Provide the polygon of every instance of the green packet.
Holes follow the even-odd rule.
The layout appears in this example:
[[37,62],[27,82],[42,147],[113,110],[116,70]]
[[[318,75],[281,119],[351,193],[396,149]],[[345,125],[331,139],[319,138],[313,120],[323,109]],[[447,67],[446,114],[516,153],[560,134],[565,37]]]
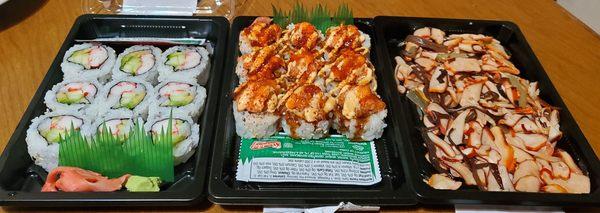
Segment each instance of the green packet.
[[312,140],[298,140],[290,138],[286,134],[280,133],[266,139],[242,139],[241,144],[236,177],[237,181],[252,182],[294,182],[351,185],[372,185],[381,181],[381,176],[379,164],[376,154],[374,142],[351,142],[345,136],[333,135],[327,138]]

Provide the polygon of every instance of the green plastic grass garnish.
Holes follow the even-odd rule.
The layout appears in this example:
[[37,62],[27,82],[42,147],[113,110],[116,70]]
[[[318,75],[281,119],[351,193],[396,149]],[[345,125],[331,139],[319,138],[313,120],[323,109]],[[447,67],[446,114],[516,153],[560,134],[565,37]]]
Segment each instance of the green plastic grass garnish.
[[[291,11],[286,12],[281,9],[279,9],[272,5],[273,17],[273,22],[282,28],[286,28],[291,23],[309,22],[324,33],[329,27],[337,26],[341,24],[350,25],[354,24],[353,19],[353,12],[346,4],[340,5],[335,13],[331,13],[327,7],[320,4],[310,10],[310,14],[303,4],[296,2],[296,3]],[[333,14],[333,17],[330,16]]]
[[320,4],[319,4],[314,8],[313,9],[310,18],[310,23],[312,23],[317,29],[323,31],[321,32],[325,32],[329,27],[333,25],[333,23],[331,19],[331,16],[328,10]]
[[299,3],[297,1],[290,13],[290,19],[291,23],[296,23],[305,22],[309,21],[309,15],[307,10],[304,6],[304,5]]
[[[134,127],[126,138],[124,137],[113,136],[110,130],[103,124],[102,131],[98,131],[94,136],[88,138],[83,136],[79,130],[76,130],[72,127],[60,142],[59,151],[59,166],[72,166],[97,172],[102,174],[111,178],[119,177],[125,174],[130,174],[149,177],[158,177],[165,182],[174,182],[174,161],[172,153],[172,134],[166,134],[164,130],[161,131],[160,135],[153,137],[151,133],[145,131],[143,125],[136,121]],[[172,119],[169,119],[168,126],[166,132],[171,133],[172,127]]]
[[354,24],[353,19],[353,13],[346,4],[341,4],[343,5],[338,6],[337,12],[335,14],[333,18],[333,23],[336,25],[344,24],[346,25],[350,25]]
[[289,18],[288,20],[289,15],[287,14],[282,10],[277,8],[273,5],[272,4],[273,16],[273,22],[283,28],[285,28],[289,23]]

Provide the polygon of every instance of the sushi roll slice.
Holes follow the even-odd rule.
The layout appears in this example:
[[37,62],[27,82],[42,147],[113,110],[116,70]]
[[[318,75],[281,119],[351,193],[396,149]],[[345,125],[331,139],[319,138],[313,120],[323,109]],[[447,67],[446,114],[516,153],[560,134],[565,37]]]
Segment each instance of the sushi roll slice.
[[116,54],[112,48],[98,43],[84,43],[82,44],[75,45],[66,52],[61,64],[61,68],[64,74],[64,79],[70,79],[75,78],[91,80],[97,80],[101,82],[105,82],[109,80],[111,70],[115,62]]
[[148,114],[148,108],[154,93],[154,89],[151,84],[143,80],[132,77],[114,80],[108,83],[102,88],[95,104],[86,110],[87,115],[91,117],[97,117],[102,115],[113,109],[122,109],[132,111],[134,116],[139,116],[146,118]]
[[322,59],[319,55],[317,51],[313,51],[302,49],[293,53],[290,58],[287,62],[287,71],[283,77],[285,88],[290,88],[296,85],[301,84],[314,84],[318,86],[322,89],[324,89],[324,78],[318,75],[318,73],[322,67],[324,63]]
[[318,86],[310,84],[306,84],[289,91],[283,104],[283,118],[281,122],[284,131],[293,138],[306,139],[316,139],[326,137],[330,128],[329,113],[335,106],[335,100],[332,98],[328,98],[322,90]]
[[242,55],[238,60],[236,70],[240,83],[255,79],[274,79],[279,77],[285,73],[285,61],[277,53],[275,46],[267,46],[256,51],[251,54]]
[[143,45],[136,45],[125,49],[122,53],[118,55],[115,65],[112,72],[113,74],[113,79],[118,79],[126,77],[137,77],[147,81],[155,85],[157,78],[158,73],[157,70],[157,61],[161,56],[161,51],[158,47]]
[[[90,128],[93,128],[92,135],[95,135],[96,132],[102,132],[104,129],[104,125],[108,131],[109,130],[112,135],[119,138],[126,139],[129,137],[130,132],[134,127],[135,123],[133,111],[129,110],[121,109],[114,110],[110,110],[103,115],[98,119],[95,120]],[[137,119],[140,124],[143,124],[143,120],[138,117]]]
[[307,22],[303,22],[299,23],[293,24],[288,25],[287,30],[283,37],[283,39],[287,45],[288,45],[294,50],[304,49],[311,50],[316,50],[320,49],[319,45],[324,38],[324,35],[318,30],[317,30],[315,26]]
[[[174,163],[177,165],[186,162],[194,153],[199,141],[199,125],[193,122],[190,116],[173,113],[171,122],[172,126],[171,134],[172,134],[173,149]],[[155,118],[149,119],[144,128],[151,131],[154,136],[158,136],[162,131],[167,132],[170,115],[166,115]]]
[[271,18],[265,17],[257,17],[254,21],[250,26],[246,28],[240,33],[239,40],[239,49],[242,54],[248,54],[252,52],[257,49],[271,45],[277,42],[281,36],[282,30],[277,24],[273,23]]
[[381,137],[384,129],[387,125],[384,120],[387,115],[386,105],[377,94],[373,92],[369,86],[365,85],[359,86],[346,86],[338,98],[336,106],[333,111],[334,113],[334,128],[341,134],[354,141],[370,141]]
[[149,115],[154,116],[168,116],[172,108],[173,113],[187,115],[191,116],[194,121],[197,121],[198,117],[203,112],[206,96],[206,89],[198,84],[193,80],[173,79],[161,83],[155,87],[156,91],[151,100]]
[[334,59],[340,51],[344,49],[359,50],[368,52],[370,48],[371,44],[370,40],[370,36],[366,34],[359,30],[356,26],[352,25],[339,25],[341,26],[332,27],[327,30],[323,46],[325,52],[324,56],[326,60]]
[[89,120],[80,113],[75,111],[53,111],[33,119],[32,123],[27,131],[26,141],[29,155],[33,158],[35,164],[40,166],[46,170],[50,171],[58,166],[58,159],[59,145],[58,143],[72,127],[77,130],[81,131],[82,135],[87,135],[89,132]]
[[325,65],[320,71],[320,75],[324,77],[327,90],[333,96],[337,96],[342,88],[347,85],[370,85],[371,89],[375,92],[377,85],[375,78],[374,67],[368,59],[363,55],[350,49],[346,49],[341,51],[340,55],[332,62]]
[[279,129],[279,122],[280,116],[276,113],[278,102],[278,94],[282,93],[276,81],[271,79],[262,79],[255,81],[249,81],[238,86],[234,91],[234,95],[233,110],[236,129],[236,133],[243,138],[262,138],[270,136],[277,132]]
[[209,55],[208,51],[204,47],[182,46],[176,46],[168,49],[162,54],[158,67],[159,76],[158,80],[162,82],[167,78],[174,76],[183,79],[197,79],[197,82],[201,85],[205,85],[208,79],[210,66]]
[[53,86],[51,90],[47,91],[44,100],[47,107],[54,111],[59,110],[63,110],[74,111],[86,108],[94,103],[97,95],[102,85],[96,80],[85,80],[72,78],[74,79],[69,79]]

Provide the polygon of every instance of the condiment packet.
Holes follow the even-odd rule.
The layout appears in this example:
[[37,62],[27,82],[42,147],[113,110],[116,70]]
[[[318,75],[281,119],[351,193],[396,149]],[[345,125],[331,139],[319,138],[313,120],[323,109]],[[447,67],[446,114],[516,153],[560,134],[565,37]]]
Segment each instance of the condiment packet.
[[360,212],[371,211],[379,211],[380,207],[376,206],[362,206],[356,205],[350,202],[345,203],[341,202],[336,206],[329,206],[309,208],[302,208],[270,207],[263,207],[263,213],[327,213],[342,212],[346,211],[353,212],[362,211]]
[[121,14],[144,15],[171,15],[192,16],[196,9],[198,2],[197,0],[170,0],[166,1],[162,0],[123,0],[123,6]]
[[281,133],[265,139],[242,139],[241,144],[236,177],[237,181],[254,182],[294,182],[351,185],[372,185],[381,181],[380,167],[376,154],[374,142],[351,142],[345,136],[333,135],[327,138],[314,140],[295,140]]
[[563,209],[558,207],[534,206],[502,205],[455,205],[455,212],[458,213],[501,213],[505,212],[518,213],[532,213],[536,212],[553,213],[564,213]]

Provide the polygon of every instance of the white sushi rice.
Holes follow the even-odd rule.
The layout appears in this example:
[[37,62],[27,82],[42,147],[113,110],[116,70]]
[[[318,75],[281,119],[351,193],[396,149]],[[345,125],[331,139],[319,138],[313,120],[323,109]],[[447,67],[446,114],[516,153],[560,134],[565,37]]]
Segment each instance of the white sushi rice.
[[251,43],[247,36],[246,36],[242,33],[240,33],[239,38],[239,49],[242,55],[244,54],[248,54],[252,52],[253,50]]
[[[200,137],[199,133],[200,129],[198,124],[194,123],[191,118],[192,117],[182,114],[177,114],[173,113],[172,118],[175,119],[180,119],[186,121],[190,126],[191,133],[189,137],[175,145],[173,149],[174,164],[177,165],[186,162],[195,152],[199,142],[199,137]],[[169,119],[170,115],[162,116],[149,119],[146,123],[144,127],[147,131],[151,131],[154,124],[165,119]]]
[[132,111],[134,116],[139,116],[143,118],[147,118],[148,114],[148,110],[151,100],[155,93],[154,87],[149,83],[141,79],[134,77],[127,77],[120,79],[114,79],[110,82],[103,86],[99,93],[98,92],[96,103],[91,106],[87,108],[86,113],[90,118],[95,118],[107,113],[114,106],[119,102],[120,96],[116,97],[108,97],[110,90],[116,85],[121,82],[132,82],[144,85],[145,90],[146,94],[143,100],[135,107],[131,110],[123,108],[125,110]]
[[[303,120],[297,120],[300,124],[295,130],[295,136],[304,139],[318,139],[327,136],[330,126],[330,122],[327,120],[320,121],[315,124],[307,122]],[[285,119],[281,119],[282,129],[283,127],[284,132],[291,136],[293,135],[290,127]]]
[[[118,79],[128,77],[133,77],[142,79],[152,84],[156,84],[157,82],[158,71],[157,70],[158,65],[162,52],[159,48],[153,46],[145,45],[135,45],[126,49],[121,53],[117,56],[116,62],[112,70],[112,79]],[[134,76],[121,70],[120,66],[122,60],[124,56],[132,52],[140,51],[143,50],[151,50],[152,54],[154,58],[154,63],[150,69],[146,72],[140,75]]]
[[[49,109],[54,110],[66,110],[70,111],[83,110],[88,107],[94,104],[97,97],[102,86],[96,79],[90,80],[85,80],[81,78],[77,77],[72,77],[74,78],[67,79],[53,86],[51,90],[47,91],[44,98],[44,102]],[[58,102],[56,96],[59,90],[64,86],[70,83],[89,83],[95,86],[96,90],[96,94],[92,96],[88,97],[88,100],[91,102],[88,104],[66,104]]]
[[79,64],[68,61],[68,58],[75,52],[79,50],[86,49],[91,47],[95,44],[89,43],[80,44],[76,45],[68,49],[64,56],[61,64],[61,68],[64,74],[64,79],[86,79],[90,80],[95,79],[102,83],[107,82],[110,78],[112,69],[116,59],[116,54],[114,50],[110,47],[105,45],[100,45],[107,50],[108,57],[100,67],[93,69],[85,69],[85,67]]
[[243,138],[263,138],[268,137],[274,134],[278,131],[280,117],[272,113],[251,113],[247,111],[238,111],[235,102],[233,104],[233,110],[236,129],[236,133]]
[[[384,129],[387,125],[384,120],[387,115],[387,110],[383,110],[371,115],[370,116],[367,121],[362,128],[361,135],[358,137],[364,141],[371,141],[381,137],[383,133]],[[334,118],[334,123],[333,125],[336,130],[338,130],[338,133],[342,134],[349,138],[353,139],[357,130],[357,120],[353,119],[345,122],[344,124],[340,124],[338,118]],[[341,131],[340,125],[344,125],[348,131]]]
[[88,118],[84,116],[79,112],[73,111],[52,111],[35,118],[31,121],[32,123],[26,133],[26,142],[29,155],[31,156],[35,164],[40,166],[47,171],[50,171],[58,166],[59,152],[59,143],[50,143],[39,133],[38,126],[46,119],[57,116],[68,115],[82,119],[83,123],[80,129],[82,135],[87,135],[90,131],[89,124],[90,122]]
[[[163,52],[158,63],[158,74],[159,72],[158,80],[162,82],[169,78],[174,77],[174,76],[181,79],[197,79],[197,84],[204,85],[208,82],[209,72],[211,65],[209,59],[209,52],[205,48],[198,46],[175,46],[168,49]],[[201,57],[199,64],[191,68],[177,71],[176,72],[174,67],[166,64],[168,55],[178,51],[182,51],[187,49],[191,49],[199,53]]]
[[[155,87],[155,92],[150,101],[149,108],[149,115],[152,117],[168,116],[172,110],[174,114],[182,114],[191,116],[193,121],[197,121],[204,109],[205,101],[207,94],[205,88],[199,85],[192,79],[187,79],[181,76],[173,76],[166,79]],[[184,106],[176,107],[161,106],[159,105],[168,99],[160,95],[160,90],[170,82],[175,82],[188,84],[195,88],[195,96],[192,102]]]

